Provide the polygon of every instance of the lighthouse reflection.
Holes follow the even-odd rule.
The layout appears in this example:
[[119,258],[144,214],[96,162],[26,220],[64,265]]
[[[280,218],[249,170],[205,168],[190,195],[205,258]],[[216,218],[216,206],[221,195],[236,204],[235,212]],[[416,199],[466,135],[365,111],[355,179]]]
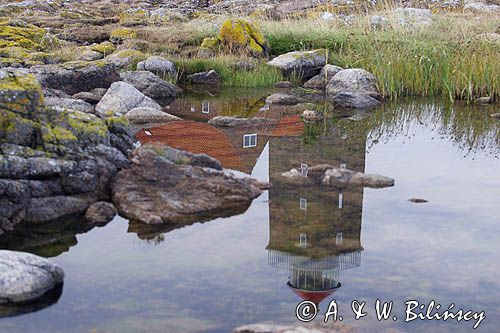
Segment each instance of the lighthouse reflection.
[[299,169],[304,165],[312,166],[320,164],[328,164],[339,167],[345,167],[364,173],[365,165],[366,134],[362,131],[346,134],[342,125],[331,128],[319,138],[312,147],[304,145],[304,137],[273,137],[270,143],[270,180],[273,185],[269,192],[269,241],[267,247],[269,265],[288,272],[287,286],[301,298],[318,304],[341,288],[342,271],[361,266],[361,232],[363,197],[363,188],[346,188],[340,189],[319,185],[303,185],[283,180],[280,174],[294,167]]

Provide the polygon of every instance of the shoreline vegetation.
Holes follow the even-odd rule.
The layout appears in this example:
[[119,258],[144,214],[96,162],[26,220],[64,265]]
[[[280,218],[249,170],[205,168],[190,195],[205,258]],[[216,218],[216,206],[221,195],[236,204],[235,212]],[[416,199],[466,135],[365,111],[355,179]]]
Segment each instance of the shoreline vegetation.
[[[470,101],[487,96],[497,101],[500,95],[500,40],[498,34],[500,27],[500,19],[494,14],[456,13],[438,13],[432,15],[432,22],[428,25],[408,27],[398,25],[397,18],[389,19],[394,10],[388,10],[358,17],[350,26],[341,21],[326,20],[321,18],[292,18],[276,21],[265,18],[249,18],[262,32],[269,44],[271,58],[290,51],[320,49],[329,50],[328,63],[345,68],[362,68],[374,74],[378,81],[379,90],[384,97],[394,99],[406,96],[442,97]],[[214,69],[222,76],[221,85],[236,87],[263,87],[270,86],[283,79],[276,69],[265,65],[265,60],[254,60],[256,67],[254,71],[234,70],[233,65],[242,59],[238,52],[232,53],[222,49],[210,58],[198,57],[192,49],[202,44],[203,39],[217,37],[218,29],[227,16],[215,17],[216,24],[209,26],[200,22],[175,23],[173,27],[158,26],[135,29],[138,37],[125,40],[124,44],[134,48],[143,43],[142,51],[148,54],[157,54],[170,58],[177,65],[181,76]],[[371,19],[375,14],[390,21],[377,28]],[[183,36],[183,41],[175,41],[179,34]],[[200,31],[200,25],[207,29]]]

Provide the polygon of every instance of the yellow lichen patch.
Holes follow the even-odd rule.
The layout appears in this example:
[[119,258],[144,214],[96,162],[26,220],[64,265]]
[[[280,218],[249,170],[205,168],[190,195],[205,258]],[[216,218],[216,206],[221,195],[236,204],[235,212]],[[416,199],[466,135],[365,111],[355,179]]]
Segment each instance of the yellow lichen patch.
[[137,38],[137,33],[133,30],[129,28],[119,28],[121,29],[116,29],[111,32],[110,37],[111,41],[116,42],[120,42],[127,39],[133,39]]
[[34,118],[34,113],[42,109],[44,104],[43,95],[40,85],[33,74],[25,74],[18,72],[13,72],[2,70],[0,70],[0,109],[11,111],[16,113],[28,115],[32,118]]
[[37,50],[41,48],[40,43],[46,33],[44,29],[39,28],[35,26],[29,25],[26,27],[21,27],[5,25],[0,25],[0,48],[11,46],[12,47],[20,47],[32,50]]
[[203,48],[214,50],[220,45],[220,41],[218,38],[214,37],[210,38],[205,38],[202,43],[201,46]]
[[98,44],[94,44],[90,46],[90,49],[93,51],[98,52],[106,56],[114,52],[116,50],[115,49],[114,45],[110,42],[105,42]]
[[251,54],[257,56],[263,56],[267,53],[268,47],[267,41],[259,29],[250,22],[243,20],[234,20],[228,19],[223,24],[220,30],[219,39],[223,43],[232,51],[234,50],[238,51],[245,50]]

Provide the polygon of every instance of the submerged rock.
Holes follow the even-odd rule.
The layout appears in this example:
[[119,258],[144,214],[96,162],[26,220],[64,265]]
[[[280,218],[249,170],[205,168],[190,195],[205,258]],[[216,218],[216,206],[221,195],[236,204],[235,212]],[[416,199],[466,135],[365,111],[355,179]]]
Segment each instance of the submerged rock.
[[96,106],[96,111],[100,114],[104,116],[124,115],[131,110],[138,107],[146,107],[155,109],[161,111],[161,106],[153,100],[142,93],[140,91],[130,84],[125,82],[114,82],[111,86],[101,100]]
[[289,94],[283,93],[276,93],[271,95],[266,98],[266,103],[268,104],[283,105],[295,105],[304,102],[305,100],[297,96]]
[[320,49],[321,50],[305,51],[295,51],[280,55],[267,63],[270,66],[279,68],[285,76],[298,75],[302,76],[304,79],[308,79],[318,74],[326,63],[326,50]]
[[370,73],[361,69],[346,69],[337,73],[328,84],[326,89],[328,99],[335,107],[351,109],[370,109],[380,104],[380,94],[378,90],[376,78]]
[[112,186],[113,200],[120,214],[131,220],[151,224],[171,223],[175,225],[192,223],[230,214],[232,209],[239,209],[250,204],[251,200],[259,196],[266,185],[250,178],[239,178],[220,170],[188,164],[176,163],[149,150],[143,149],[137,149],[132,153],[131,158],[133,164],[130,168],[122,170],[117,176]]
[[24,302],[35,300],[54,288],[59,284],[63,283],[64,273],[60,267],[43,258],[28,253],[0,250],[0,281],[0,304]]
[[87,210],[85,214],[85,218],[92,224],[98,225],[102,225],[106,224],[112,220],[116,216],[117,211],[113,204],[106,202],[96,202],[90,206]]
[[409,201],[413,203],[428,203],[428,201],[424,199],[418,198],[412,198],[407,201]]
[[245,125],[253,125],[257,124],[268,123],[270,120],[266,118],[260,118],[256,117],[252,118],[246,118],[226,116],[216,116],[208,121],[209,124],[217,126],[226,127],[235,127]]
[[156,123],[161,123],[173,121],[178,121],[183,119],[178,117],[162,111],[160,111],[154,108],[146,107],[139,107],[133,109],[126,113],[125,117],[133,124]]

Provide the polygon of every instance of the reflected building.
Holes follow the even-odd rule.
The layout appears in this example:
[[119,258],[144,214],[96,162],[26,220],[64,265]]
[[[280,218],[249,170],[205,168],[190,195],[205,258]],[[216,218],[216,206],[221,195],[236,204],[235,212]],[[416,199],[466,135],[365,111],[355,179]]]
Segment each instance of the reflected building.
[[269,224],[268,262],[271,266],[288,271],[289,277],[287,286],[304,300],[312,301],[318,305],[321,301],[334,293],[341,285],[341,271],[361,266],[361,233],[363,188],[351,188],[337,189],[320,185],[305,185],[291,184],[279,176],[284,172],[296,168],[307,174],[308,166],[327,164],[337,167],[347,167],[353,170],[364,172],[365,166],[366,132],[358,129],[353,131],[349,120],[340,120],[333,126],[327,127],[319,136],[315,136],[314,129],[306,126],[301,136],[278,136],[270,138],[270,181],[273,186],[269,192],[270,219]]
[[[141,131],[136,135],[143,144],[165,145],[195,153],[204,153],[220,160],[224,167],[251,174],[254,167],[265,146],[269,142],[269,179],[273,186],[269,192],[269,204],[270,218],[269,225],[268,262],[271,266],[288,271],[289,277],[286,285],[300,297],[319,304],[322,300],[331,295],[341,286],[341,272],[348,269],[359,267],[361,263],[361,229],[363,188],[351,188],[337,189],[320,185],[301,186],[283,181],[281,174],[293,168],[301,169],[307,173],[308,167],[321,164],[327,164],[337,167],[344,167],[361,172],[365,171],[366,130],[347,119],[338,119],[335,123],[305,124],[299,115],[288,115],[281,110],[263,109],[253,116],[268,118],[267,122],[234,127],[216,127],[204,122],[184,121],[171,122],[160,126]],[[147,237],[155,236],[154,230]],[[213,113],[207,119],[218,115]],[[144,231],[138,233],[147,235]]]

